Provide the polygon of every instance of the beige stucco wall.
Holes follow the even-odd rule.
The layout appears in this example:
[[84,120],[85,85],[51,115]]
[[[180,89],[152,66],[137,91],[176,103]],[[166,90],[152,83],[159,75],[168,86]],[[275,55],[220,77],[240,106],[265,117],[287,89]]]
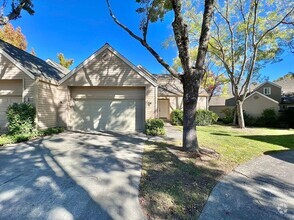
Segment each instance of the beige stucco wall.
[[243,110],[248,114],[254,117],[256,117],[260,116],[265,109],[274,109],[278,114],[279,108],[279,103],[274,102],[263,96],[259,94],[255,94],[245,99],[245,100],[243,104]]
[[5,79],[7,80],[12,79],[19,79],[23,81],[23,88],[22,97],[24,101],[29,102],[33,104],[35,104],[34,95],[35,84],[35,80],[31,78],[14,64],[4,56],[0,53],[0,80]]
[[63,86],[120,86],[141,87],[145,87],[145,119],[157,117],[157,102],[156,91],[157,87],[150,84],[146,79],[141,76],[126,63],[110,50],[107,49],[94,58],[71,77],[61,84]]
[[39,129],[43,129],[51,127],[66,127],[67,122],[68,98],[68,91],[67,87],[59,86],[48,83],[41,80],[37,82],[37,88],[36,92],[37,98],[36,106],[37,114],[37,118],[36,122]]

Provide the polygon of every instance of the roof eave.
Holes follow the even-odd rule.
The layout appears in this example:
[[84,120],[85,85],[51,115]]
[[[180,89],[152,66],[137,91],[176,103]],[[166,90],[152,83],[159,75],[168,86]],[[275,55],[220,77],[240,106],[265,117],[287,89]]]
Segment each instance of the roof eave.
[[31,79],[35,79],[36,78],[35,75],[34,75],[23,66],[12,57],[4,51],[1,49],[0,48],[0,53],[3,55],[11,62],[21,70],[28,75]]

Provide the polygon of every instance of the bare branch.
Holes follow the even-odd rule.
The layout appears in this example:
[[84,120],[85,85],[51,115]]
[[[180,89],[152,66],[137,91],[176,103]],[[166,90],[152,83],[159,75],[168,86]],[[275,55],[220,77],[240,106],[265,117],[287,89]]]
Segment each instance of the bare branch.
[[116,24],[120,26],[123,29],[131,36],[142,44],[156,59],[161,65],[165,67],[165,68],[170,74],[179,79],[180,79],[180,77],[177,71],[175,70],[161,58],[159,54],[143,39],[131,31],[128,27],[123,24],[117,19],[112,11],[109,1],[110,0],[106,0],[108,7],[110,15]]

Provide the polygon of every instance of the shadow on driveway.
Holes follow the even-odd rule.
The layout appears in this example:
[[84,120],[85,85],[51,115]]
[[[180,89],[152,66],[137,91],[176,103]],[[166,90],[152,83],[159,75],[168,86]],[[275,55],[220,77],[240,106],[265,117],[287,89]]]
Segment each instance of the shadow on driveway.
[[200,220],[221,219],[265,219],[269,220],[280,219],[294,219],[294,162],[294,151],[285,151],[285,152],[269,155],[265,155],[244,164],[238,167],[231,173],[223,178],[214,188],[208,200],[200,217]]
[[141,172],[141,164],[143,148],[146,139],[136,135],[127,135],[112,133],[103,133],[95,134],[67,132],[58,135],[24,143],[5,147],[0,150],[0,219],[74,219],[78,218],[87,219],[144,219],[138,200],[138,190]]

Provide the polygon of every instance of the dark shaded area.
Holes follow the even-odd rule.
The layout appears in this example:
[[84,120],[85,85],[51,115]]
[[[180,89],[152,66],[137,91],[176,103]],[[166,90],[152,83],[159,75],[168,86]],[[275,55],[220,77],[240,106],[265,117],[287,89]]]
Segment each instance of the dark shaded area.
[[142,146],[146,140],[135,135],[118,134],[113,132],[94,134],[66,132],[62,134],[16,145],[0,148],[0,219],[59,219],[113,219],[130,219],[130,216],[139,219],[140,208],[138,201],[138,188],[140,177]]
[[291,151],[287,150],[282,150],[278,151],[268,151],[263,154],[268,155],[277,159],[282,160],[286,162],[294,164],[294,158],[292,154],[291,156]]
[[232,136],[230,134],[224,133],[219,133],[221,132],[218,133],[214,132],[210,133],[213,135],[222,136]]
[[293,151],[288,151],[282,153],[270,155],[274,158],[266,156],[261,157],[241,166],[241,167],[222,179],[213,190],[205,207],[199,219],[201,220],[220,219],[267,219],[271,220],[282,219],[292,219],[294,215],[294,205],[293,201],[294,193],[294,185],[291,183],[294,177],[293,172],[289,172],[293,167],[294,156]]
[[143,161],[143,169],[146,175],[142,175],[140,189],[140,200],[141,204],[148,212],[148,219],[196,219],[200,213],[211,190],[217,182],[217,178],[223,174],[222,170],[212,169],[197,165],[189,161],[182,161],[176,156],[166,149],[168,148],[178,150],[181,148],[168,144],[152,143],[151,141],[150,145],[155,145],[155,149],[145,151]]

